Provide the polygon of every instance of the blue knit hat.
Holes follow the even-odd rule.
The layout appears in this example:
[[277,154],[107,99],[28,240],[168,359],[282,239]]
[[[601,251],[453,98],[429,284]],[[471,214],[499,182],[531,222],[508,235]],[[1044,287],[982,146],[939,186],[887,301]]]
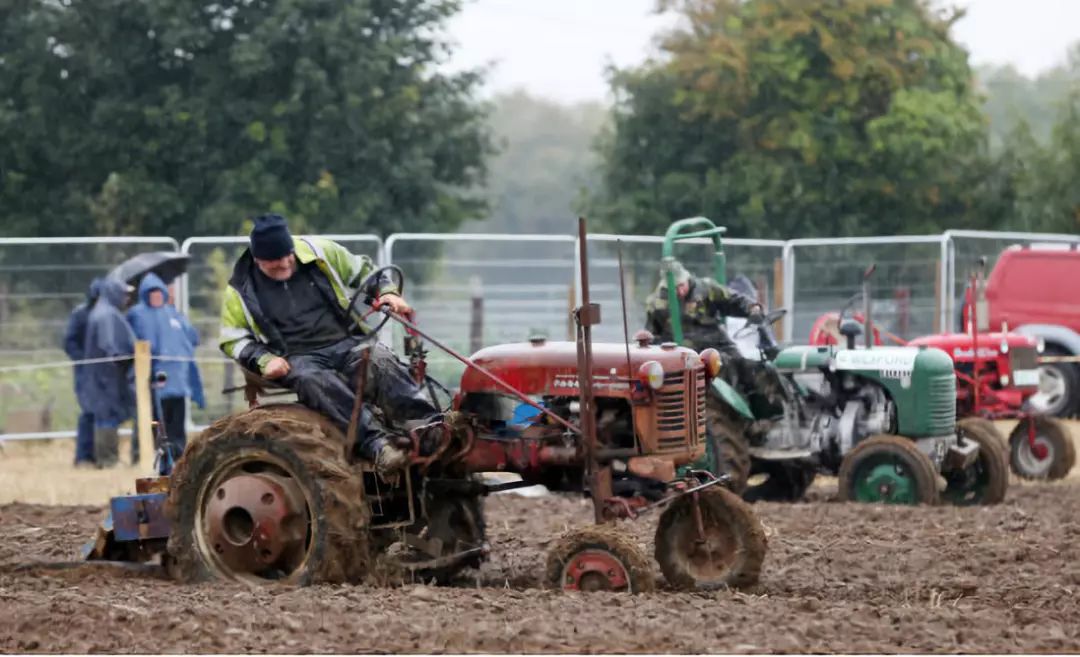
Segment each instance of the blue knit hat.
[[254,218],[254,226],[250,235],[250,251],[255,258],[261,260],[277,260],[293,252],[294,248],[292,237],[288,229],[286,218],[276,214],[266,214]]

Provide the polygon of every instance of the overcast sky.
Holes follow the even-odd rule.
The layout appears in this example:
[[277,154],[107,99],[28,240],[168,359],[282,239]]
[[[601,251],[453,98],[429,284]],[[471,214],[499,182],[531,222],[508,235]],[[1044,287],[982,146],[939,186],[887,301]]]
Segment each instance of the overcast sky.
[[[656,17],[651,10],[656,0],[466,0],[464,11],[450,23],[450,36],[459,44],[451,68],[468,68],[494,63],[487,89],[489,93],[521,88],[533,93],[566,102],[605,99],[607,90],[603,72],[609,62],[623,67],[641,62],[651,50],[652,35],[672,22],[669,17]],[[1080,0],[956,0],[950,3],[968,8],[968,14],[955,26],[954,37],[971,52],[973,63],[1010,63],[1031,76],[1064,61],[1068,47],[1080,40]]]

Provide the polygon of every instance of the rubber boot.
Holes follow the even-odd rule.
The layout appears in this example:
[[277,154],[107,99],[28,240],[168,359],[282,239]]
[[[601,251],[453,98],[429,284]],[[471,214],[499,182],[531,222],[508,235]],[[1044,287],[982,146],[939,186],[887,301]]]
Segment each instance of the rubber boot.
[[94,458],[98,468],[106,468],[115,467],[118,462],[118,453],[119,445],[118,428],[114,427],[105,428],[95,427],[94,432]]

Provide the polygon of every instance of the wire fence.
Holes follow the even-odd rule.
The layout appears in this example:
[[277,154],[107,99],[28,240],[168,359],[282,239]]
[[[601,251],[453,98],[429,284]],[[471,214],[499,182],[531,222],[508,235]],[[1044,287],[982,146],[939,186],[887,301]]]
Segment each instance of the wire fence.
[[[242,394],[222,392],[243,383],[241,372],[217,349],[221,298],[236,260],[246,247],[246,237],[193,237],[180,246],[169,237],[0,239],[0,441],[21,437],[73,437],[79,412],[74,392],[73,368],[61,346],[71,310],[84,300],[89,282],[135,254],[158,250],[182,251],[190,256],[187,274],[180,279],[178,304],[202,335],[195,359],[203,374],[208,408],[191,410],[193,429],[246,405]],[[990,268],[1003,249],[1022,244],[1077,242],[1077,236],[952,230],[942,235],[776,241],[724,239],[729,284],[741,277],[767,306],[789,308],[781,334],[787,342],[804,343],[815,320],[823,313],[836,311],[859,289],[862,271],[872,263],[878,267],[872,282],[875,321],[904,338],[955,328],[967,274],[982,255]],[[571,309],[579,302],[576,238],[570,235],[397,234],[383,242],[375,235],[326,235],[380,264],[396,264],[406,272],[406,295],[417,310],[421,327],[465,354],[480,345],[522,341],[540,333],[550,339],[572,339]],[[593,235],[588,242],[592,299],[603,305],[604,322],[593,331],[597,340],[621,341],[623,337],[617,255],[622,251],[629,333],[644,325],[644,303],[658,281],[662,237]],[[711,274],[711,248],[705,239],[678,244],[676,256],[696,274]],[[464,366],[432,350],[430,373],[452,388]],[[383,337],[400,350],[402,334],[396,324]]]
[[19,367],[0,376],[0,439],[10,434],[74,435],[78,414],[72,367],[37,367],[62,361],[67,357],[61,346],[72,309],[86,300],[90,280],[106,274],[123,261],[140,253],[160,250],[177,251],[177,241],[167,237],[103,238],[77,237],[73,238],[0,238],[0,368]]

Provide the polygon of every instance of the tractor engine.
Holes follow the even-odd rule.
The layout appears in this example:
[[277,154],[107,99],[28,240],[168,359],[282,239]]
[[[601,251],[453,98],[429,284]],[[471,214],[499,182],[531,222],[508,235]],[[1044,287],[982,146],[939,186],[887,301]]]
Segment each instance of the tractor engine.
[[[477,444],[464,455],[466,469],[475,472],[503,470],[519,473],[525,480],[543,484],[554,490],[582,490],[587,455],[580,439],[559,420],[580,426],[578,362],[576,343],[534,340],[529,343],[509,344],[482,349],[471,357],[473,361],[518,390],[552,415],[542,412],[471,369],[464,373],[454,406],[474,418]],[[597,461],[613,465],[616,493],[641,494],[652,484],[674,479],[676,469],[701,458],[705,451],[705,418],[706,380],[704,363],[695,351],[671,345],[653,346],[642,340],[628,351],[624,344],[594,344],[592,376],[596,411]]]
[[[783,415],[777,418],[764,435],[762,442],[767,448],[795,452],[802,452],[807,456],[817,453],[825,466],[838,466],[841,456],[852,448],[860,439],[877,434],[891,433],[896,422],[895,407],[879,384],[845,373],[825,371],[795,373],[790,379],[784,378],[782,382],[789,390],[783,405]],[[804,393],[797,398],[795,388],[801,389]]]

